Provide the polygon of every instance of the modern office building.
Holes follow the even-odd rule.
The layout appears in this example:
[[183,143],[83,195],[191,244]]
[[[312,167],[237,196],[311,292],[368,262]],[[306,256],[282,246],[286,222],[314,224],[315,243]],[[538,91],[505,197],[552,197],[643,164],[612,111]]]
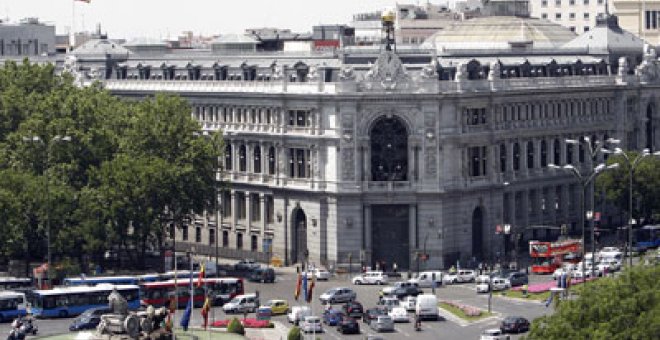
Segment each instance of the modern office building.
[[[213,256],[217,245],[222,256],[266,258],[274,254],[288,264],[307,261],[328,265],[396,263],[399,269],[416,268],[420,258],[429,258],[422,266],[431,268],[501,259],[516,248],[525,253],[524,240],[549,236],[546,231],[536,232],[534,226],[568,226],[568,232],[580,235],[580,185],[571,174],[551,169],[548,164],[572,165],[586,172],[604,157],[590,158],[586,149],[565,141],[588,136],[593,143],[619,138],[623,149],[659,148],[660,65],[652,48],[643,52],[643,42],[618,27],[615,17],[603,17],[596,29],[579,36],[564,27],[533,18],[495,17],[470,19],[437,32],[417,49],[394,48],[390,21],[381,40],[391,42],[370,49],[346,47],[339,52],[276,53],[256,51],[254,39],[216,40],[216,48],[200,51],[163,50],[160,55],[140,44],[126,47],[101,40],[87,43],[67,57],[66,69],[75,73],[81,85],[97,79],[115,95],[137,98],[160,92],[178,93],[190,101],[193,116],[207,132],[223,130],[226,142],[222,180],[230,183],[219,195],[221,209],[198,216],[185,228],[177,231],[177,249],[184,252],[194,245],[197,252]],[[496,235],[496,225],[511,224],[513,235]],[[616,225],[625,223],[604,215],[604,224]],[[498,27],[494,36],[486,27]],[[451,38],[463,34],[463,41]]]

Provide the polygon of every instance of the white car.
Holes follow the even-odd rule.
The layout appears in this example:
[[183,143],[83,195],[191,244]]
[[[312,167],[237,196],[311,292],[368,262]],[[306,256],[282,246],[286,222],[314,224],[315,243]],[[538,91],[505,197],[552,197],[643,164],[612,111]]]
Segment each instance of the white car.
[[407,296],[403,301],[402,303],[401,303],[404,308],[409,311],[414,311],[415,309],[416,301],[416,297],[414,296]]
[[385,307],[389,311],[396,307],[400,307],[400,300],[395,297],[383,297],[378,303],[378,305],[381,305]]
[[443,283],[450,284],[463,283],[468,282],[472,282],[476,281],[476,272],[473,270],[459,270],[454,273],[450,273],[443,276]]
[[509,336],[504,334],[500,329],[495,328],[493,329],[487,329],[483,331],[480,337],[480,340],[509,340],[510,338]]
[[306,272],[306,275],[309,280],[313,277],[314,277],[318,280],[322,281],[326,281],[330,279],[331,275],[332,274],[328,271],[322,268],[316,268]]
[[316,316],[306,316],[300,324],[301,324],[300,329],[305,333],[322,333],[323,331],[322,323],[320,318]]
[[288,322],[297,325],[306,317],[311,315],[311,309],[307,306],[294,306],[292,307],[291,307],[288,314],[287,313],[287,318]]
[[409,318],[407,310],[403,307],[395,307],[391,309],[391,310],[388,314],[392,319],[395,322],[410,322],[410,318]]
[[352,279],[352,283],[356,285],[367,284],[373,284],[380,285],[388,283],[388,276],[381,271],[368,271]]
[[[492,278],[492,287],[493,291],[499,291],[507,289],[511,287],[510,283],[508,279],[498,278]],[[485,283],[480,283],[476,285],[476,289],[477,293],[485,293],[489,292],[489,283],[487,282]]]
[[572,274],[576,269],[575,265],[573,264],[567,263],[569,264],[564,264],[562,267],[558,268],[553,272],[552,276],[553,280],[558,280],[561,275],[565,273],[573,275]]
[[488,275],[480,275],[475,279],[475,283],[479,284],[484,283],[488,283],[490,279],[490,276]]

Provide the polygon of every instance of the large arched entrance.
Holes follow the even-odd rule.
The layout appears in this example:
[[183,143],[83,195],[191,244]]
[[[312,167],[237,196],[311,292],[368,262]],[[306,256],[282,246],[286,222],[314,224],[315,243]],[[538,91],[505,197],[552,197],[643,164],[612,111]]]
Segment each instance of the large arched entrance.
[[372,217],[371,233],[372,241],[372,266],[377,263],[384,264],[387,269],[391,269],[393,264],[396,263],[398,268],[402,270],[410,268],[409,214],[409,205],[375,205],[371,207]]
[[483,210],[480,206],[474,209],[472,216],[472,256],[478,261],[482,261],[484,256],[483,249],[483,227],[484,221],[483,214]]
[[370,132],[371,162],[371,181],[404,181],[408,180],[408,132],[404,123],[400,118],[395,116],[387,117],[383,116],[374,123]]
[[293,211],[292,226],[292,255],[291,262],[294,263],[301,262],[305,261],[305,257],[307,249],[307,230],[306,215],[302,208],[298,207]]

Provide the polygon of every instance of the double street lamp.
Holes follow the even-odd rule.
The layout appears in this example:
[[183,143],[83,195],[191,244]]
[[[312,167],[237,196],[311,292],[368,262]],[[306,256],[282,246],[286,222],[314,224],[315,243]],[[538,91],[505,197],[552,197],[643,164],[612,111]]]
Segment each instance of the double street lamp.
[[613,151],[604,149],[602,151],[609,154],[621,155],[627,166],[628,170],[629,189],[628,224],[628,250],[627,254],[630,266],[633,266],[632,246],[633,248],[633,226],[634,222],[633,215],[633,181],[634,171],[644,158],[652,155],[655,156],[660,156],[660,151],[658,151],[651,153],[649,149],[645,149],[634,158],[633,159],[625,152],[620,148],[616,147]]
[[[617,168],[619,165],[618,163],[607,165],[602,163],[593,168],[583,168],[582,172],[575,165],[568,164],[561,166],[554,164],[547,164],[550,169],[559,169],[564,170],[572,174],[578,181],[582,187],[581,198],[580,222],[582,229],[582,238],[583,248],[586,249],[586,238],[585,219],[587,212],[585,207],[586,195],[587,190],[597,175],[604,171]],[[603,143],[599,141],[593,141],[588,137],[583,137],[581,140],[567,139],[565,143],[576,145],[584,144],[588,152],[591,162],[595,161],[598,153],[602,151],[603,147]],[[589,217],[591,232],[592,254],[592,273],[595,273],[595,232],[593,220],[594,201],[592,197],[591,204],[591,213]],[[582,270],[583,277],[586,277],[586,271],[585,262],[583,259],[581,271]],[[617,143],[618,141],[613,139],[609,139],[605,142],[612,143]]]
[[50,279],[52,259],[52,245],[51,238],[50,215],[51,206],[50,205],[50,193],[49,188],[50,178],[49,174],[51,150],[50,147],[51,143],[68,142],[72,140],[70,136],[63,136],[57,135],[49,139],[45,140],[38,136],[29,136],[23,137],[23,141],[27,143],[35,143],[42,144],[45,150],[46,155],[45,160],[45,165],[43,171],[45,178],[46,204],[46,230],[47,252],[47,257],[46,278]]

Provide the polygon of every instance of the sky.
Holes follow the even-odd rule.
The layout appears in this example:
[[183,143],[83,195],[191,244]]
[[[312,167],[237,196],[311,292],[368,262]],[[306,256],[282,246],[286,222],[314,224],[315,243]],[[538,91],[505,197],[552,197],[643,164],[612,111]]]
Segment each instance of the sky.
[[[271,27],[280,28],[288,28],[295,32],[311,32],[311,26],[319,24],[348,24],[355,13],[369,12],[395,6],[397,0],[178,0],[92,0],[88,3],[71,0],[0,0],[0,17],[13,23],[27,17],[37,17],[43,22],[55,25],[58,34],[70,33],[70,27],[75,26],[76,31],[94,31],[98,22],[110,38],[127,38],[146,37],[162,39],[175,38],[183,31],[192,31],[197,35],[214,35],[228,33],[241,33],[247,28]],[[400,3],[420,3],[418,0],[400,1]],[[446,0],[432,0],[431,3],[444,3]]]

